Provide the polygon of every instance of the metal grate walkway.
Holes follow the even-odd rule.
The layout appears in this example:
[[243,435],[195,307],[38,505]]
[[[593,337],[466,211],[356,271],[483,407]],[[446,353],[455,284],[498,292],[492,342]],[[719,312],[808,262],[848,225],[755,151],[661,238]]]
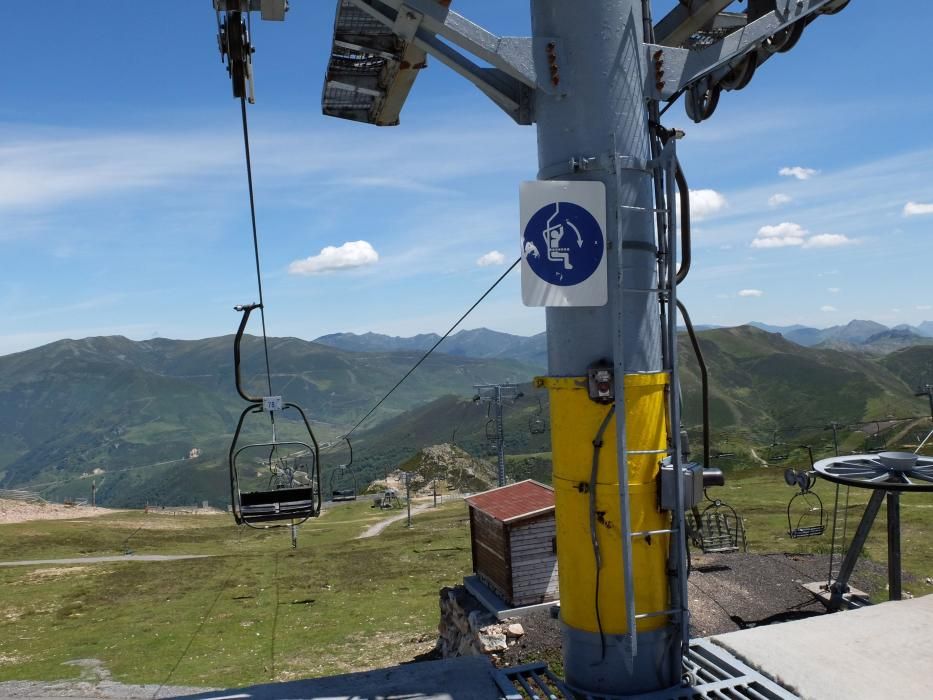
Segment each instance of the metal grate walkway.
[[[637,696],[641,700],[799,700],[798,696],[775,683],[737,659],[725,650],[705,640],[693,640],[690,645],[689,655],[685,660],[685,670],[694,680],[689,687],[678,688]],[[618,696],[577,696],[542,662],[496,671],[496,681],[502,691],[504,700],[573,700],[578,697],[584,697],[588,700],[612,700]]]

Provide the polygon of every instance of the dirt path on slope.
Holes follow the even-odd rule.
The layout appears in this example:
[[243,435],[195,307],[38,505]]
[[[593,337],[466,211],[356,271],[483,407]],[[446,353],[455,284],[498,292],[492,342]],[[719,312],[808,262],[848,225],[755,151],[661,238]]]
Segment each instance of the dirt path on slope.
[[[390,525],[396,522],[406,519],[409,515],[406,509],[402,513],[385,519],[371,526],[358,536],[357,539],[362,539],[377,536]],[[430,503],[412,507],[411,512],[412,517],[432,507]]]

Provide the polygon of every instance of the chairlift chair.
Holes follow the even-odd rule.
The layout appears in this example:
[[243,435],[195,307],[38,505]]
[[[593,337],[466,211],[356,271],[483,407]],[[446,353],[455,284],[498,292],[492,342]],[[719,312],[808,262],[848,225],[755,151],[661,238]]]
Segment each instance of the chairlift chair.
[[356,500],[358,491],[358,485],[355,472],[351,469],[353,460],[352,445],[348,437],[344,436],[349,452],[349,461],[334,468],[330,475],[330,483],[331,501],[336,502],[351,501]]
[[784,473],[785,482],[790,486],[796,486],[799,490],[790,500],[787,505],[788,535],[794,539],[821,536],[825,531],[826,527],[824,507],[821,498],[812,490],[817,478],[815,472],[799,471],[789,468]]
[[747,550],[747,539],[744,524],[742,519],[734,508],[720,499],[711,499],[704,488],[704,495],[709,502],[702,512],[697,507],[693,507],[694,526],[691,530],[691,539],[693,544],[706,554],[713,553],[729,553]]
[[768,453],[765,461],[769,462],[782,461],[786,460],[789,456],[785,449],[782,449],[782,446],[787,447],[784,443],[771,442],[773,443],[768,448]]
[[[264,453],[268,450],[276,454],[287,450],[287,456],[275,458],[289,463],[313,454],[313,447],[303,442],[279,441],[244,445],[234,452],[232,459],[235,502],[233,511],[238,524],[252,525],[279,520],[299,520],[303,522],[317,513],[314,502],[315,490],[312,483],[301,484],[294,473],[305,470],[295,468],[269,467],[278,470],[270,476],[268,487],[264,490],[246,491],[240,489],[238,475],[244,462],[256,463],[245,458],[251,450]],[[297,466],[306,466],[298,461]]]
[[537,435],[545,433],[547,429],[547,424],[543,416],[543,407],[540,398],[538,398],[538,407],[533,415],[529,417],[528,425],[529,427],[529,432],[533,435]]
[[487,419],[484,428],[485,437],[488,442],[497,442],[498,438],[495,419],[488,416],[488,408],[487,410]]
[[[321,503],[319,446],[303,409],[296,404],[281,401],[281,397],[252,397],[243,390],[240,372],[241,342],[251,312],[261,306],[253,304],[235,308],[243,314],[234,342],[234,367],[237,392],[249,405],[241,412],[228,453],[232,508],[236,523],[260,529],[289,526],[293,528],[293,545],[295,527],[320,514]],[[271,441],[237,446],[247,416],[266,412],[283,414],[286,410],[299,414],[311,442],[290,440],[286,441],[277,440],[274,433]],[[267,489],[247,490],[241,488],[240,477],[248,464],[255,464],[255,458],[250,459],[250,454],[262,454],[261,460],[271,472]],[[300,483],[296,477],[298,473],[306,474],[306,483]]]

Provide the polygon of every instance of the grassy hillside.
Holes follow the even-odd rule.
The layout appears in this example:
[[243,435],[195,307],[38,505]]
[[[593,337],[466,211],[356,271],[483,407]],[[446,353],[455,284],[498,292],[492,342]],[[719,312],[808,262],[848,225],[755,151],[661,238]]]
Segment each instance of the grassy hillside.
[[[191,341],[154,340],[141,342],[112,337],[60,342],[0,359],[0,487],[35,487],[51,498],[88,498],[92,479],[102,504],[189,503],[205,500],[222,505],[227,504],[226,453],[242,402],[233,392],[231,337]],[[705,330],[698,335],[710,371],[714,450],[735,454],[722,465],[752,466],[784,456],[799,460],[807,453],[798,446],[811,443],[824,456],[831,436],[822,427],[833,421],[851,426],[841,438],[843,449],[857,451],[914,439],[923,426],[888,423],[887,418],[928,414],[928,403],[912,396],[918,381],[933,381],[933,347],[914,346],[883,357],[796,345],[779,335],[750,327]],[[513,476],[547,476],[550,434],[531,435],[528,424],[540,411],[547,418],[547,395],[527,383],[537,370],[516,360],[455,357],[438,353],[431,356],[354,436],[355,465],[361,483],[383,477],[427,446],[451,442],[480,459],[495,460],[485,434],[486,408],[471,401],[474,383],[522,381],[525,396],[505,410],[506,450]],[[351,352],[291,338],[270,340],[274,389],[306,407],[322,443],[348,429],[412,366],[419,352]],[[700,421],[699,374],[687,338],[680,339],[685,421],[698,454]],[[262,394],[262,343],[247,337],[244,349],[244,371],[252,391]],[[255,416],[243,439],[269,439],[269,426],[263,416]],[[346,459],[342,448],[324,454],[325,487],[329,470]],[[280,437],[300,437],[299,424],[282,419],[277,424]],[[185,459],[194,446],[202,451],[198,460]],[[879,420],[873,428],[851,424]]]
[[[0,525],[0,560],[120,555],[128,545],[141,554],[206,554],[208,558],[161,562],[124,561],[0,568],[4,597],[0,622],[0,679],[78,679],[82,668],[66,663],[75,659],[97,659],[118,682],[226,687],[371,669],[409,661],[433,648],[437,633],[439,588],[460,582],[471,569],[468,516],[462,500],[414,516],[411,530],[398,521],[374,539],[354,539],[367,527],[387,515],[362,502],[337,507],[301,528],[298,549],[291,549],[287,531],[237,530],[229,516],[177,516],[131,512],[93,518]],[[790,540],[784,508],[793,491],[784,484],[780,469],[762,469],[738,475],[714,493],[736,507],[745,520],[751,552],[827,553],[830,537]],[[933,593],[933,544],[928,536],[933,520],[927,496],[916,494],[902,497],[904,589],[915,596]],[[886,561],[885,528],[880,518],[868,541],[864,556],[876,562]],[[885,580],[865,577],[857,567],[854,581],[877,601],[886,599]],[[849,533],[860,516],[866,494],[853,492],[849,507]],[[829,509],[833,501],[833,488],[821,482],[816,488]]]
[[[147,501],[176,502],[227,499],[221,473],[226,451],[243,402],[233,391],[232,336],[195,341],[156,340],[136,342],[120,337],[66,340],[0,359],[0,487],[35,487],[54,497],[89,496],[89,475],[100,469],[98,497],[101,503],[141,505]],[[372,406],[420,357],[419,353],[352,353],[292,338],[270,339],[273,390],[306,408],[321,441],[331,439]],[[536,370],[516,360],[457,357],[436,353],[423,363],[417,372],[372,416],[371,425],[445,394],[469,395],[475,383],[529,380]],[[246,337],[243,350],[243,371],[248,390],[258,396],[265,393],[261,341]],[[244,440],[269,439],[269,423],[260,415],[247,424]],[[280,437],[302,435],[297,422],[281,419],[278,424]],[[182,462],[192,448],[199,448],[203,457],[198,463]]]

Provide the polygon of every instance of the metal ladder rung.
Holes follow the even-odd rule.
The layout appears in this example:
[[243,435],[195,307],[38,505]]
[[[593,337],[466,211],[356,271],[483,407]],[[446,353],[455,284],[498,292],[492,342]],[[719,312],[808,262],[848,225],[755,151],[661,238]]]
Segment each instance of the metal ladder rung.
[[679,617],[682,615],[683,611],[679,609],[668,609],[659,611],[643,613],[638,613],[634,616],[636,620],[665,616],[674,616]]
[[644,537],[653,535],[668,534],[676,534],[680,530],[677,528],[666,528],[668,529],[663,529],[639,531],[632,532],[631,535],[632,538],[639,537]]
[[618,208],[622,209],[642,211],[650,212],[655,213],[668,213],[668,208],[658,208],[644,207],[629,205],[618,205]]
[[656,450],[626,450],[626,455],[662,455],[669,456],[673,453],[668,449],[658,449]]

